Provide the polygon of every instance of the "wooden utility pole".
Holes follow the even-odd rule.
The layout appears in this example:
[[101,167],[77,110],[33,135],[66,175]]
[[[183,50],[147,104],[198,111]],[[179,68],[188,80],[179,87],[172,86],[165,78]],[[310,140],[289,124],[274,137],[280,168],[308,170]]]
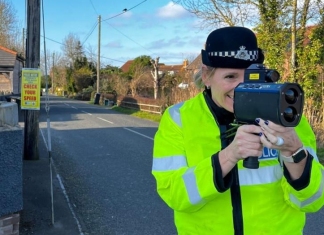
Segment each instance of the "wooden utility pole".
[[24,59],[25,57],[25,42],[26,44],[25,39],[25,28],[23,28],[22,38],[22,42],[23,48],[22,49]]
[[100,96],[100,78],[100,58],[101,36],[101,15],[99,15],[98,18],[98,49],[97,66],[97,88],[96,95],[95,99],[94,104],[99,104]]
[[101,44],[100,46],[101,42],[101,15],[99,15],[98,20],[98,56],[97,61],[98,59],[97,66],[97,93],[99,93],[100,76],[100,50]]
[[[26,68],[39,68],[40,60],[40,0],[28,0],[27,11],[27,31],[26,54]],[[39,130],[39,110],[25,110],[24,129],[24,150],[23,155],[25,160],[38,160],[39,158],[38,140]]]
[[55,94],[54,83],[54,77],[55,73],[54,68],[54,63],[55,53],[53,53],[52,58],[52,74],[53,72],[51,82],[52,92],[53,96]]

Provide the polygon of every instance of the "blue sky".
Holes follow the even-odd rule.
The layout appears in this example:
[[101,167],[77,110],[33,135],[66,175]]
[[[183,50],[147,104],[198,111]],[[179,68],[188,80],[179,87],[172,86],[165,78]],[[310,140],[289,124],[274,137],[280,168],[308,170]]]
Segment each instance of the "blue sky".
[[[168,0],[122,0],[114,1],[92,0],[43,0],[44,4],[45,30],[46,37],[55,41],[46,40],[46,46],[50,52],[58,52],[62,53],[61,49],[62,45],[56,42],[62,43],[65,37],[70,33],[77,35],[84,47],[85,51],[92,49],[93,53],[98,53],[98,26],[94,28],[98,21],[98,15],[101,15],[102,20],[101,29],[101,64],[104,65],[110,64],[116,66],[120,66],[128,60],[141,55],[148,55],[154,58],[160,56],[160,63],[171,64],[181,64],[184,59],[193,60],[200,52],[202,48],[209,31],[200,29],[199,26],[199,20],[193,15],[184,10],[181,6],[174,3]],[[25,0],[12,0],[13,5],[20,21],[24,25],[25,23]],[[129,9],[135,7],[123,14],[123,9]],[[121,16],[113,17],[121,13]],[[40,33],[43,35],[43,28]],[[44,47],[42,38],[42,48]]]

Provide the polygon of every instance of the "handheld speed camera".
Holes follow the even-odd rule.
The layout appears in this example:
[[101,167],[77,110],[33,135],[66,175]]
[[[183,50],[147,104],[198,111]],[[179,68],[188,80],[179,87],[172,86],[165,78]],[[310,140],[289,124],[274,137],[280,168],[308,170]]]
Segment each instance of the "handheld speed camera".
[[[276,70],[268,69],[262,64],[253,64],[245,70],[244,77],[244,82],[239,84],[234,90],[234,113],[237,123],[242,124],[254,124],[256,118],[260,118],[271,121],[277,124],[287,127],[294,127],[298,125],[302,116],[304,101],[304,94],[300,85],[296,83],[275,83],[279,80],[280,75]],[[244,166],[248,168],[258,168],[259,164],[258,159],[254,157],[248,157],[243,163]],[[253,160],[253,163],[248,161]]]

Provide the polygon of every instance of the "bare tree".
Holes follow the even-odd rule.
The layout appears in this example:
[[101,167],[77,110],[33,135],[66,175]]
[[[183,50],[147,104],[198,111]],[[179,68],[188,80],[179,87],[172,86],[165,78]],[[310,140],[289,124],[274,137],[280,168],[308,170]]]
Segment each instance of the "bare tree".
[[[86,49],[86,54],[89,62],[93,63],[95,66],[97,63],[97,53],[95,49],[90,45],[88,45]],[[101,67],[106,67],[102,65]]]
[[159,86],[160,81],[159,70],[158,72],[159,66],[159,58],[158,56],[155,60],[151,59],[150,61],[152,65],[154,70],[151,71],[151,72],[153,79],[154,95],[154,99],[157,99],[158,95]]
[[78,58],[82,57],[84,54],[80,40],[78,36],[72,33],[69,33],[69,35],[65,37],[64,41],[63,39],[63,44],[61,48],[65,56],[71,64],[72,66],[75,61]]
[[55,56],[54,60],[55,62],[55,67],[53,68],[54,80],[53,78],[54,85],[56,89],[60,89],[65,90],[67,87],[67,82],[66,75],[67,77],[67,72],[66,68],[67,64],[66,62],[61,55],[58,54],[58,57]]
[[114,83],[114,90],[118,93],[116,94],[123,95],[127,95],[128,92],[130,88],[129,87],[129,76],[128,76],[124,74],[113,74],[113,75],[110,80]]
[[16,51],[20,53],[22,52],[22,42],[21,37],[18,36],[22,35],[22,31],[20,32],[19,33],[18,22],[16,16],[16,12],[11,3],[5,0],[0,0],[0,45],[4,46],[8,48]]
[[146,87],[148,83],[147,84],[147,79],[149,76],[150,72],[150,68],[142,64],[137,64],[133,69],[132,79],[130,80],[129,84],[132,96],[134,97],[136,96],[138,91]]
[[259,18],[256,6],[244,0],[176,0],[174,2],[182,5],[186,10],[195,15],[201,20],[201,28],[215,28],[226,26],[247,25],[251,25],[255,20]]

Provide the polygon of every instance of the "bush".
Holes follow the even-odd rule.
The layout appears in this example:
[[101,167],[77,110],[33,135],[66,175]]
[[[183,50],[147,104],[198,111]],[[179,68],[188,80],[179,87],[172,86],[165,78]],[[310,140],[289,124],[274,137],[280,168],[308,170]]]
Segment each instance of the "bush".
[[73,97],[74,99],[86,101],[90,101],[91,99],[91,93],[89,92],[81,92],[83,93],[79,93]]
[[317,147],[320,148],[324,148],[324,130],[323,125],[317,125],[313,127],[316,137],[317,143]]

